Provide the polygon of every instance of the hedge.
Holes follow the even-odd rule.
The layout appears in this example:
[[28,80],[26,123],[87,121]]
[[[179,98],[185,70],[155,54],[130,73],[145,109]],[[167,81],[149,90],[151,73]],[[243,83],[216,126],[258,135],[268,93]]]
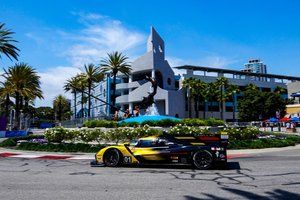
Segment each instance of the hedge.
[[205,120],[196,118],[187,118],[179,121],[170,119],[166,119],[155,121],[145,121],[141,123],[135,122],[131,122],[125,123],[127,122],[119,123],[115,122],[117,121],[101,120],[88,120],[84,122],[83,127],[93,128],[98,127],[114,128],[117,127],[134,127],[147,125],[152,126],[167,127],[174,126],[180,124],[182,124],[188,126],[223,126],[225,125],[223,120],[219,120],[214,118],[210,118]]
[[[103,147],[103,143],[112,142],[117,143],[143,137],[163,134],[163,130],[152,128],[147,125],[135,127],[136,128],[128,127],[120,127],[104,131],[99,128],[95,128],[91,129],[87,128],[75,129],[66,129],[62,127],[57,127],[46,130],[44,140],[44,136],[38,136],[32,135],[24,137],[14,138],[10,138],[0,143],[0,147],[16,147],[17,149],[28,150],[51,151],[74,152],[80,151],[83,152],[95,152]],[[258,139],[258,135],[261,135],[258,129],[253,127],[248,127],[244,128],[224,128],[221,132],[226,132],[229,136],[229,142],[228,149],[239,149],[260,148],[279,147],[295,145],[300,143],[300,136],[290,136],[277,134],[275,138],[267,138]],[[206,135],[211,134],[207,128],[195,126],[190,126],[179,124],[169,129],[168,134],[173,135]],[[93,141],[97,141],[99,145],[92,145],[88,143]],[[19,140],[27,140],[27,142],[22,142],[18,147],[17,144]]]

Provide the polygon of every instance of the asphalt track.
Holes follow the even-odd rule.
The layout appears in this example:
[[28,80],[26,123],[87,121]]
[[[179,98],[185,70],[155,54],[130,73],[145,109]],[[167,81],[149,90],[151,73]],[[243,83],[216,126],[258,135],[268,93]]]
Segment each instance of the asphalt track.
[[230,159],[228,165],[228,169],[222,170],[217,169],[200,171],[187,167],[157,166],[131,167],[112,168],[102,167],[93,168],[89,166],[89,160],[63,160],[18,158],[4,157],[0,158],[0,199],[6,200],[25,199],[67,199],[139,199],[183,199],[187,200],[206,199],[216,199],[220,200],[231,199],[300,199],[300,148],[280,151],[252,154],[247,157]]

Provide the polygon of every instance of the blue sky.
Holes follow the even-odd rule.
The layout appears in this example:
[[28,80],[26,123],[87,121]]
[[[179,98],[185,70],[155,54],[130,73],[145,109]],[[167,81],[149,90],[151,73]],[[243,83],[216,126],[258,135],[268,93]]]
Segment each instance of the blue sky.
[[[17,46],[21,49],[20,56],[20,61],[27,62],[38,70],[42,78],[42,87],[44,91],[45,100],[36,102],[36,106],[45,105],[50,105],[55,95],[63,93],[62,85],[66,79],[79,72],[82,65],[89,62],[99,63],[106,53],[115,50],[124,51],[132,60],[146,52],[146,39],[149,33],[150,25],[154,26],[165,41],[167,58],[172,66],[188,64],[236,69],[241,69],[248,58],[260,58],[267,64],[269,73],[300,76],[299,66],[300,58],[300,1],[294,0],[263,0],[230,0],[208,1],[201,0],[187,1],[146,1],[70,0],[59,1],[55,0],[26,0],[22,1],[0,0],[0,21],[6,23],[7,27],[16,32],[15,37],[19,42]],[[15,64],[4,57],[0,62],[1,68]]]

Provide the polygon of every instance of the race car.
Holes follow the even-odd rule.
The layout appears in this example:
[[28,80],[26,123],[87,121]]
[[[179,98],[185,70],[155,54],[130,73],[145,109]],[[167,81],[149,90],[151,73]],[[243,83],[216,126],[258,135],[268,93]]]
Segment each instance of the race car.
[[138,164],[138,165],[147,164],[145,165],[154,164],[183,164],[192,165],[199,169],[208,169],[217,164],[220,165],[225,166],[227,162],[227,157],[226,150],[228,138],[228,134],[221,134],[197,136],[188,135],[178,136],[173,136],[166,134],[159,136],[152,136],[138,139],[131,142],[113,146],[107,146],[96,153],[95,160],[91,162],[91,166],[102,166],[115,167],[123,165]]

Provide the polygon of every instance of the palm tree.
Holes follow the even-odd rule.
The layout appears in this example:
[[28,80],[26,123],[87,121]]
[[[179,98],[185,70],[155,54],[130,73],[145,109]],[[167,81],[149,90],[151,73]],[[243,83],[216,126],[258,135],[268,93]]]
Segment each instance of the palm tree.
[[80,92],[81,92],[81,102],[80,100],[81,108],[81,115],[82,119],[84,116],[84,111],[83,107],[86,102],[85,91],[87,87],[87,80],[85,74],[81,73],[81,74],[76,75],[76,77],[75,77],[78,83]]
[[113,83],[112,92],[113,90],[112,99],[112,104],[113,108],[115,108],[116,94],[115,96],[116,90],[116,77],[118,73],[125,74],[123,75],[129,76],[132,70],[129,63],[127,61],[128,59],[129,58],[124,55],[123,54],[116,51],[116,52],[109,53],[107,54],[108,58],[102,60],[100,64],[101,66],[101,71],[104,73],[110,72],[113,77]]
[[11,93],[11,95],[14,95],[15,101],[16,116],[15,119],[15,128],[17,128],[19,124],[19,120],[20,112],[23,106],[23,102],[25,101],[25,110],[27,109],[29,101],[33,101],[36,97],[42,99],[43,97],[42,92],[40,86],[40,78],[37,74],[36,70],[30,66],[25,63],[18,63],[13,66],[8,68],[8,70],[4,70],[5,72],[4,76],[6,79],[6,87],[8,87]]
[[89,65],[84,65],[85,70],[85,74],[87,82],[88,94],[88,117],[90,117],[91,105],[91,92],[93,86],[94,88],[94,83],[97,83],[104,79],[104,74],[100,72],[100,68],[96,66],[93,64],[87,64]]
[[192,100],[195,100],[196,90],[197,92],[195,85],[196,79],[191,77],[191,78],[184,79],[183,82],[183,87],[187,89],[188,106],[189,119],[190,118],[192,117],[192,108],[191,110],[192,104]]
[[79,88],[81,88],[80,85],[80,83],[77,76],[76,76],[74,77],[73,77],[67,80],[64,86],[64,90],[67,91],[65,92],[72,91],[70,92],[74,94],[74,109],[75,117],[76,119],[77,112],[76,107],[77,109],[77,93]]
[[0,57],[1,59],[1,54],[3,54],[9,58],[11,61],[13,57],[16,60],[18,60],[18,53],[19,49],[12,44],[13,43],[17,42],[16,40],[12,39],[11,35],[15,33],[10,31],[12,30],[7,29],[4,27],[5,25],[4,23],[0,23]]
[[228,79],[224,77],[220,77],[215,81],[217,82],[215,82],[218,87],[220,92],[218,96],[219,106],[220,115],[222,120],[224,119],[223,110],[225,100],[226,101],[224,92],[226,87],[228,86]]
[[67,98],[61,95],[57,95],[59,96],[56,96],[53,102],[53,106],[55,113],[55,120],[62,121],[62,120],[66,120],[68,116],[68,114],[70,110],[70,106],[69,101],[66,99]]
[[235,111],[236,104],[235,99],[235,95],[240,91],[238,86],[234,85],[229,85],[227,89],[226,90],[225,96],[226,100],[227,102],[227,100],[232,98],[233,106],[232,117],[233,115],[233,122],[235,122],[235,115],[236,109]]
[[9,114],[9,106],[11,105],[10,96],[12,93],[12,88],[6,83],[8,82],[1,82],[0,93],[0,97],[4,102],[5,111],[4,114],[5,112],[5,117],[7,118]]
[[276,88],[274,90],[275,93],[282,94],[286,94],[287,93],[287,89],[284,88],[279,86],[276,86]]

